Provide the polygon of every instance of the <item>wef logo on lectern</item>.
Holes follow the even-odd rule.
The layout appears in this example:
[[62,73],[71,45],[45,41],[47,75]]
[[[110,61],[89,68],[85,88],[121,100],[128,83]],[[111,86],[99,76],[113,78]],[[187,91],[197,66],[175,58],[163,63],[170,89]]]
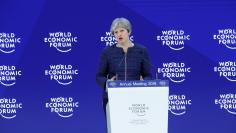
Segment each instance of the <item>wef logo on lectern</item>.
[[145,116],[147,112],[149,109],[148,105],[144,104],[133,104],[130,106],[129,107],[130,112],[137,115],[138,116]]
[[117,83],[115,82],[109,82],[109,85],[112,87],[116,87],[117,85]]

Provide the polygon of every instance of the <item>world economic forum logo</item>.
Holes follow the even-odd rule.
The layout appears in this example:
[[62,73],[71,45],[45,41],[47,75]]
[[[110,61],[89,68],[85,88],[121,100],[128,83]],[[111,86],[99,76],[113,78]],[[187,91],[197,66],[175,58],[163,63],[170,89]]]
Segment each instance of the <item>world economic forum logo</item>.
[[117,85],[117,83],[112,81],[110,81],[109,84],[109,86],[114,87],[118,86]]
[[167,86],[168,85],[167,81],[162,81],[162,80],[158,82],[160,86]]
[[218,34],[213,35],[213,39],[218,41],[219,46],[220,45],[224,45],[226,48],[235,50],[236,48],[236,30],[234,29],[229,28],[225,29],[218,29]]
[[72,117],[75,111],[79,106],[79,102],[78,101],[74,101],[74,98],[70,97],[58,97],[56,98],[50,98],[50,102],[46,102],[45,104],[45,108],[49,108],[51,113],[56,113],[59,117],[66,118]]
[[220,94],[218,99],[217,97],[214,102],[215,102],[215,105],[219,105],[219,108],[223,110],[225,110],[229,113],[235,115],[236,115],[236,94],[228,93],[230,94]]
[[17,77],[21,76],[22,73],[21,70],[17,70],[16,67],[17,66],[2,65],[0,67],[0,84],[4,85],[5,86],[12,86],[16,84]]
[[229,81],[235,82],[236,80],[236,62],[234,61],[220,61],[219,63],[218,61],[218,66],[215,66],[214,68],[214,72],[219,74],[220,77],[224,77]]
[[78,69],[73,69],[75,68],[71,65],[60,64],[56,65],[52,65],[48,66],[51,68],[49,70],[45,70],[45,76],[49,76],[50,78],[50,80],[56,80],[58,84],[64,85],[68,85],[72,83],[73,81],[74,75],[78,75]]
[[185,31],[183,30],[163,30],[162,33],[162,35],[157,35],[157,41],[161,41],[162,45],[165,46],[169,47],[171,49],[176,51],[184,49],[186,41],[189,41],[190,39],[190,35],[185,34]]
[[6,53],[7,54],[15,52],[15,51],[17,44],[20,44],[21,42],[21,38],[16,36],[16,34],[14,33],[0,33],[0,50],[2,53]]
[[129,109],[131,112],[132,113],[140,117],[141,116],[145,116],[147,112],[149,109],[149,107],[145,104],[132,104],[129,108]]
[[12,119],[16,117],[17,113],[18,110],[23,108],[22,103],[16,102],[18,101],[14,98],[4,98],[0,99],[0,114],[2,118],[7,119]]
[[178,115],[182,115],[186,114],[187,108],[189,106],[192,104],[192,100],[188,99],[187,99],[185,94],[181,94],[183,95],[170,95],[169,98],[169,110],[172,114],[176,115],[180,116]]
[[187,73],[191,73],[191,67],[186,66],[186,64],[182,62],[166,62],[162,64],[162,67],[158,68],[158,73],[161,73],[163,78],[167,78],[171,80],[172,82],[179,83],[184,82],[186,78]]
[[44,43],[49,44],[50,47],[52,47],[56,48],[56,50],[63,53],[68,52],[70,52],[72,50],[72,46],[77,44],[78,42],[78,38],[77,36],[73,36],[71,32],[50,32],[49,35],[49,37],[44,38]]

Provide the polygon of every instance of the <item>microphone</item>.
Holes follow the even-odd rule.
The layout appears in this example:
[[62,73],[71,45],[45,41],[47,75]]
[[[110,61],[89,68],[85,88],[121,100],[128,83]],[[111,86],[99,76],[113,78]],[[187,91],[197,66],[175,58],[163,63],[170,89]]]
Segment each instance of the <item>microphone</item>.
[[159,70],[154,66],[156,65],[154,65],[148,60],[144,58],[144,52],[143,51],[139,53],[143,54],[142,55],[142,59],[150,66],[155,70],[155,77],[156,81],[158,78],[158,74],[157,70]]
[[[122,62],[126,61],[125,62],[125,67],[124,65],[125,69],[124,67],[125,73],[125,82],[127,78],[127,64],[126,60],[127,56],[127,52],[126,54],[122,49],[122,54],[123,56],[121,60],[118,65],[117,69],[121,67]],[[118,72],[116,69],[116,75],[115,73],[116,77],[116,80],[118,80],[118,76],[119,76],[117,72]]]

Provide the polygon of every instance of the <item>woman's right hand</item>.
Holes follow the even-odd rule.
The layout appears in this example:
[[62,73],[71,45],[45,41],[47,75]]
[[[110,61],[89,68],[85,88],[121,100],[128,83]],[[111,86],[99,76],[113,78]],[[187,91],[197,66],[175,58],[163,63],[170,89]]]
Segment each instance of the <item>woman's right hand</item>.
[[116,76],[114,76],[109,80],[113,81],[116,80]]

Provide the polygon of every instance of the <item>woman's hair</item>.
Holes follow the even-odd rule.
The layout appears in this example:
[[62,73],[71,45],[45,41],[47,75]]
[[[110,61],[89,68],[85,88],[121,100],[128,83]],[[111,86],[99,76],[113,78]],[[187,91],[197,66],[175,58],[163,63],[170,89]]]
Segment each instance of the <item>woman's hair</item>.
[[124,18],[117,18],[115,19],[114,19],[111,25],[110,31],[112,35],[114,35],[114,31],[118,28],[125,28],[128,32],[130,35],[131,31],[131,24],[128,19]]

